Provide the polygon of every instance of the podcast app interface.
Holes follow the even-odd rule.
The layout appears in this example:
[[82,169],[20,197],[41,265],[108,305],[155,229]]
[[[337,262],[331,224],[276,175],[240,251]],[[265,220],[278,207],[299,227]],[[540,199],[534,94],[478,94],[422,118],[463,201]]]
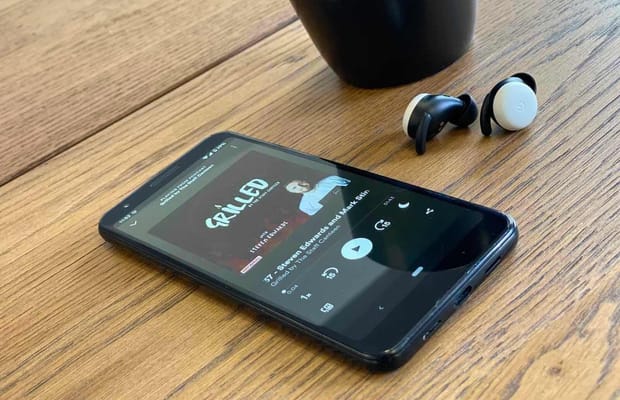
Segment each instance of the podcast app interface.
[[[368,333],[406,296],[414,289],[424,275],[436,269],[445,248],[439,248],[445,235],[465,234],[479,219],[475,212],[467,213],[448,203],[340,169],[330,163],[308,159],[238,138],[231,138],[212,149],[176,179],[116,224],[117,228],[233,286],[310,322],[358,339]],[[448,267],[442,274],[457,274]]]

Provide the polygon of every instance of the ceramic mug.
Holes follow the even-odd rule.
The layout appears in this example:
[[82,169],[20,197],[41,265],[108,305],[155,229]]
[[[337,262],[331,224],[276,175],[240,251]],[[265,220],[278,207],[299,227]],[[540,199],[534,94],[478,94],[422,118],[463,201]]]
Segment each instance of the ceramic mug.
[[345,81],[358,87],[371,88],[393,86],[418,80],[438,72],[451,64],[467,51],[473,35],[477,4],[476,0],[291,0],[292,4],[318,50],[337,75]]

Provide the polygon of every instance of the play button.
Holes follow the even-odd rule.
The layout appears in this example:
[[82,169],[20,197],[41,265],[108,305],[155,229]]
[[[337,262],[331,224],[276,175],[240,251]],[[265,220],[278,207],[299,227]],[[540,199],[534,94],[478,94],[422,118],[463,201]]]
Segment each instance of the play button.
[[347,242],[342,246],[341,250],[341,254],[345,259],[352,260],[357,260],[362,258],[368,255],[371,251],[373,247],[373,243],[369,239],[363,238],[356,238]]

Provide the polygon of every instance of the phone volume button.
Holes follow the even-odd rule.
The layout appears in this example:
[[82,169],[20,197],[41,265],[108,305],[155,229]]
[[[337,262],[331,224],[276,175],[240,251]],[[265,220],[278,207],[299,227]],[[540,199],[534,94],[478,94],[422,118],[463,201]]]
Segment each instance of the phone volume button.
[[493,261],[493,262],[485,271],[485,275],[487,275],[491,273],[499,264],[501,261],[501,257],[498,257],[497,259]]
[[454,307],[458,307],[463,304],[463,303],[470,295],[473,290],[473,286],[469,285],[459,294],[455,302],[454,303]]
[[425,341],[429,339],[432,334],[436,331],[441,324],[442,322],[442,320],[437,320],[427,332],[422,336],[422,340]]

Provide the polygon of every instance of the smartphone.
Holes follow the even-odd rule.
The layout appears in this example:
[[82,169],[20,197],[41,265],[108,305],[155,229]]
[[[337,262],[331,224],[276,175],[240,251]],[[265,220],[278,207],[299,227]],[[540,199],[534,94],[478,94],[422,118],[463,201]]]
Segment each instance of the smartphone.
[[512,217],[494,210],[345,165],[230,132],[223,132],[210,136],[147,182],[105,214],[98,225],[103,238],[151,258],[155,263],[217,290],[329,345],[351,358],[377,369],[394,369],[410,358],[413,354],[496,266],[517,240],[517,227]]

